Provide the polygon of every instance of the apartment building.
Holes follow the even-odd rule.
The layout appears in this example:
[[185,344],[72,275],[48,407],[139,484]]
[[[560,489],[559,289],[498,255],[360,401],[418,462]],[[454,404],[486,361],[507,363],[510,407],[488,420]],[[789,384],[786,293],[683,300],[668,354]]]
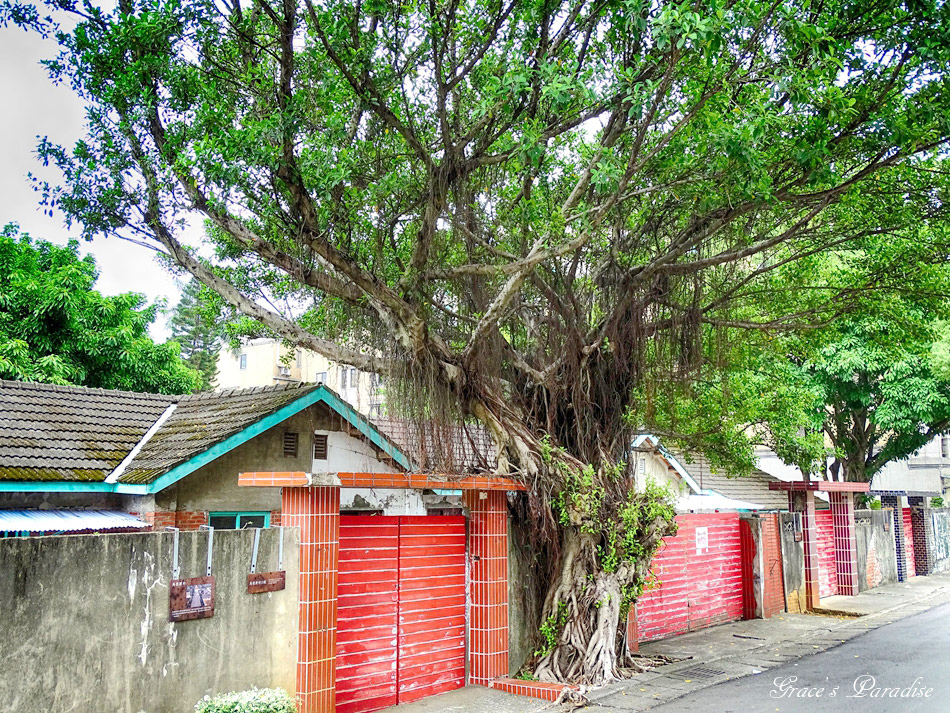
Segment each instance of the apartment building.
[[262,338],[249,341],[236,351],[225,348],[219,353],[217,368],[216,389],[242,388],[287,383],[323,383],[338,394],[359,412],[370,417],[385,416],[385,389],[381,378],[376,374],[362,371],[354,367],[333,362],[323,356],[309,350],[288,348],[276,339]]

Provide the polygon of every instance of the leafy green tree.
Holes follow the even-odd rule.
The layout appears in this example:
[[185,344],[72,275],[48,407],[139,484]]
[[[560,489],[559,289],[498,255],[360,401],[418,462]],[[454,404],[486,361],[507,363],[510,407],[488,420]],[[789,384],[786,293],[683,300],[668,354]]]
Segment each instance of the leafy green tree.
[[201,374],[200,390],[212,389],[217,370],[217,357],[222,345],[225,331],[216,302],[201,293],[206,290],[199,281],[192,279],[185,286],[181,299],[171,313],[169,324],[173,339],[181,345],[181,355],[185,362]]
[[[341,0],[236,3],[124,0],[116,12],[54,0],[49,7],[74,11],[75,29],[59,34],[63,54],[48,64],[53,78],[75,87],[90,104],[86,138],[71,150],[43,141],[39,155],[63,169],[63,186],[41,186],[46,204],[82,223],[86,235],[115,234],[158,248],[242,313],[287,340],[339,362],[384,374],[410,414],[480,420],[498,443],[497,470],[531,485],[524,509],[534,522],[547,645],[534,663],[537,677],[598,683],[619,675],[618,623],[625,604],[638,595],[659,539],[670,530],[671,509],[660,494],[630,489],[631,435],[661,419],[666,393],[729,395],[721,376],[746,333],[770,333],[819,323],[845,299],[821,271],[795,269],[830,249],[908,226],[941,221],[947,202],[944,150],[950,136],[950,6],[938,0],[899,4],[864,0],[699,2],[483,0],[355,4]],[[705,428],[706,439],[732,451],[742,445],[737,417]],[[6,17],[48,33],[56,28],[35,9],[6,2]],[[207,221],[210,245],[198,251],[182,230],[194,218]],[[677,428],[699,433],[695,423],[677,422]]]
[[800,367],[816,392],[823,419],[822,428],[833,448],[833,461],[830,468],[832,478],[860,482],[869,481],[887,463],[905,458],[950,427],[950,380],[939,375],[930,358],[931,342],[909,334],[904,325],[898,322],[867,321],[848,317],[836,325],[834,338]]
[[93,289],[98,275],[92,255],[80,257],[77,242],[72,241],[65,247],[19,235],[15,226],[8,224],[0,233],[0,374],[3,378],[136,391],[178,394],[193,391],[199,382],[198,374],[181,361],[177,343],[155,344],[146,331],[157,315],[156,305],[144,307],[145,297],[131,292],[108,298]]

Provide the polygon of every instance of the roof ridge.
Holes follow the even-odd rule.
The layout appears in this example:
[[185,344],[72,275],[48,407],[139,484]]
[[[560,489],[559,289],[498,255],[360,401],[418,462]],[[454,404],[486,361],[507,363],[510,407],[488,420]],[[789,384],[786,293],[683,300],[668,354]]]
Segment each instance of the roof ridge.
[[165,400],[174,403],[184,396],[179,394],[163,394],[148,392],[142,392],[114,389],[106,389],[98,387],[89,387],[71,384],[67,385],[53,384],[43,382],[0,379],[0,388],[9,388],[23,390],[46,391],[80,394],[113,395],[120,395],[142,397],[158,400]]
[[230,387],[214,391],[207,391],[182,395],[179,403],[192,403],[239,396],[265,394],[298,390],[308,392],[321,386],[319,383],[313,383],[299,382],[301,383],[278,384],[263,386],[239,387]]

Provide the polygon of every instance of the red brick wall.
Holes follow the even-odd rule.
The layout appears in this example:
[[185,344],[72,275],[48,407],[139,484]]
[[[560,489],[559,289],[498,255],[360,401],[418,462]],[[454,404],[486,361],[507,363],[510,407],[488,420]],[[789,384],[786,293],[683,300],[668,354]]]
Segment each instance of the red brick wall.
[[[666,540],[654,559],[652,583],[637,602],[636,612],[639,640],[646,641],[704,628],[719,623],[741,619],[743,611],[742,600],[739,516],[735,513],[681,515],[676,518],[679,528],[677,535]],[[708,527],[708,549],[697,552],[696,528]]]
[[281,511],[275,510],[270,512],[270,527],[281,527]]
[[816,514],[816,536],[818,549],[819,571],[819,597],[838,595],[837,572],[835,553],[833,520],[831,510],[818,510]]
[[911,508],[907,507],[902,509],[902,517],[904,536],[904,542],[906,566],[906,574],[908,578],[916,575],[915,562],[915,555],[913,531]]
[[145,521],[151,525],[153,530],[160,531],[167,527],[176,527],[176,512],[159,511],[161,512],[139,513],[130,513]]
[[208,525],[208,511],[177,511],[176,526],[182,530],[195,530],[204,525]]
[[762,524],[761,539],[764,591],[763,610],[762,614],[763,618],[768,618],[785,610],[785,602],[780,527],[779,517],[778,513],[771,513],[761,516]]

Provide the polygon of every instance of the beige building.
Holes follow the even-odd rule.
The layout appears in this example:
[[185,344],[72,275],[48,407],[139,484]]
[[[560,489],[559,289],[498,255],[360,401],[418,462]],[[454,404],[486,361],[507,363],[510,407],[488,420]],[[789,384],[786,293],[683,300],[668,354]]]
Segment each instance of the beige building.
[[275,339],[262,338],[249,341],[236,351],[224,347],[219,354],[217,367],[216,390],[296,383],[323,383],[338,394],[362,414],[372,417],[385,416],[385,387],[377,374],[362,371],[351,366],[337,364],[310,350],[288,348]]

